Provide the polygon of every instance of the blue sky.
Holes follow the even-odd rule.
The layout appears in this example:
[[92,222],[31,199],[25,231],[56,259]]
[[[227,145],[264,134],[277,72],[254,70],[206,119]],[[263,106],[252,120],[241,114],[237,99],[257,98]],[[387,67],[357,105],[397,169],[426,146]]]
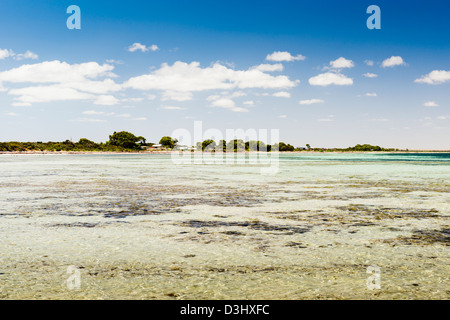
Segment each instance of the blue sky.
[[[180,128],[192,130],[194,121],[203,121],[203,129],[279,129],[281,140],[300,146],[346,147],[360,143],[402,148],[450,149],[450,25],[448,1],[152,1],[48,1],[2,0],[0,14],[0,141],[43,141],[87,138],[104,142],[113,131],[127,130],[154,142]],[[66,8],[73,3],[81,8],[81,30],[68,30]],[[368,30],[366,8],[373,3],[381,8],[381,30]]]

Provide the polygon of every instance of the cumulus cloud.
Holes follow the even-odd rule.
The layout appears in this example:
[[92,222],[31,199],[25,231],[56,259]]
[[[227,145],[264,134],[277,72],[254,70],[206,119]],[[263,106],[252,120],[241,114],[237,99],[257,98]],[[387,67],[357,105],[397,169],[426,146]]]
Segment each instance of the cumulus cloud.
[[161,109],[168,110],[186,110],[186,108],[184,108],[176,106],[162,106]]
[[273,76],[255,68],[251,68],[247,70],[234,70],[218,63],[216,63],[209,67],[202,68],[199,62],[195,62],[187,63],[178,61],[171,65],[165,63],[158,69],[149,74],[139,76],[131,78],[123,84],[125,88],[132,88],[138,90],[156,90],[163,91],[163,95],[168,99],[177,95],[181,96],[185,100],[192,98],[192,93],[201,91],[216,90],[246,89],[255,88],[272,89],[291,88],[297,85],[299,81],[292,81],[286,76]]
[[277,92],[272,95],[275,97],[286,98],[290,98],[291,96],[291,94],[290,93],[285,91],[280,91],[282,92]]
[[212,100],[211,106],[216,107],[224,108],[229,110],[233,112],[249,112],[249,110],[245,108],[239,107],[236,106],[235,102],[231,99],[227,97],[220,97],[220,95],[217,99],[216,96],[210,96],[209,98],[211,102]]
[[296,56],[292,56],[291,53],[284,51],[276,51],[271,54],[269,54],[266,58],[266,60],[271,61],[281,62],[284,61],[288,62],[293,61],[305,60],[307,58],[306,57],[300,54]]
[[35,103],[39,103],[60,101],[86,100],[96,98],[92,94],[81,92],[69,87],[65,87],[57,85],[51,86],[35,86],[23,88],[9,90],[10,95],[16,96],[15,101],[21,104],[15,104],[16,106],[20,105],[23,106],[29,106]]
[[235,102],[232,100],[228,98],[220,98],[212,102],[212,106],[217,107],[230,108],[230,109],[235,107]]
[[299,104],[302,105],[309,105],[313,104],[324,103],[324,101],[320,99],[311,99],[307,100],[303,100],[299,101]]
[[282,71],[284,70],[284,66],[281,64],[261,64],[259,65],[252,68],[263,72],[269,72]]
[[253,106],[254,105],[254,101],[251,100],[243,102],[244,105]]
[[353,68],[354,66],[354,62],[343,57],[341,57],[333,61],[330,61],[330,65],[329,68],[334,69]]
[[165,91],[162,96],[161,100],[164,101],[170,100],[177,101],[187,101],[192,100],[193,96],[194,95],[190,92],[169,91]]
[[20,61],[21,60],[28,59],[37,60],[39,58],[38,55],[28,50],[23,54],[17,54],[15,57],[15,59]]
[[101,95],[95,98],[94,104],[99,105],[103,105],[108,106],[115,105],[119,103],[119,100],[113,96],[109,95]]
[[56,60],[54,61],[47,61],[35,64],[26,64],[10,70],[0,72],[0,81],[4,82],[21,83],[70,83],[82,82],[88,79],[94,79],[103,76],[115,77],[111,72],[115,67],[107,64],[101,65],[95,62],[90,62],[79,64],[70,64]]
[[147,47],[147,46],[140,43],[135,43],[130,46],[129,45],[128,51],[131,52],[139,51],[143,52],[154,51],[160,50],[158,46],[154,44],[150,46]]
[[370,66],[374,66],[374,61],[370,60],[366,60],[364,61],[366,65]]
[[310,85],[317,86],[339,85],[341,86],[344,85],[353,85],[353,79],[349,78],[342,74],[338,73],[331,72],[327,72],[327,73],[320,74],[316,76],[309,79],[309,81]]
[[439,106],[436,102],[432,101],[428,101],[430,102],[425,102],[423,105],[423,106],[428,107],[437,107]]
[[87,115],[102,115],[106,114],[104,112],[100,112],[92,110],[90,110],[82,112],[82,114]]
[[370,97],[377,97],[377,94],[375,93],[366,93],[365,96]]
[[440,70],[435,70],[426,75],[422,76],[422,78],[418,79],[415,80],[416,83],[422,83],[431,84],[433,85],[445,83],[445,82],[450,81],[450,71]]
[[36,60],[39,58],[38,55],[28,50],[24,53],[22,54],[18,54],[14,53],[14,51],[10,49],[0,49],[0,60],[12,57],[16,60],[20,60],[29,59]]
[[78,64],[70,64],[56,60],[33,64],[25,64],[19,67],[0,72],[0,83],[24,84],[28,86],[22,88],[4,89],[10,94],[16,96],[15,101],[15,105],[29,105],[36,103],[58,101],[83,100],[95,100],[95,104],[103,104],[110,105],[115,104],[119,101],[110,95],[105,99],[105,94],[122,90],[122,87],[111,79],[98,80],[100,78],[117,76],[111,72],[115,68],[109,64],[100,65],[95,62],[90,62]]
[[377,78],[378,76],[377,74],[371,73],[367,73],[363,74],[364,77],[371,78]]
[[405,65],[406,64],[403,59],[402,57],[398,56],[393,56],[389,58],[384,60],[382,63],[382,67],[384,68],[388,67],[392,67],[401,65]]
[[0,49],[0,60],[2,60],[15,55],[13,51],[9,49]]

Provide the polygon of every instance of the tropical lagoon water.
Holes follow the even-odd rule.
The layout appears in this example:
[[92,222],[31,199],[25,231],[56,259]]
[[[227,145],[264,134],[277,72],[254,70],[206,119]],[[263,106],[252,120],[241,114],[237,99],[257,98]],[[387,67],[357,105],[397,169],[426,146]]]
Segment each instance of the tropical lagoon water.
[[[450,295],[449,245],[450,241],[450,153],[390,154],[337,154],[292,153],[278,155],[276,173],[263,175],[259,164],[237,163],[174,163],[171,155],[142,154],[88,155],[0,155],[0,299],[448,299]],[[370,266],[378,269],[378,289],[368,286],[371,280]],[[79,287],[68,286],[74,270],[78,271]]]

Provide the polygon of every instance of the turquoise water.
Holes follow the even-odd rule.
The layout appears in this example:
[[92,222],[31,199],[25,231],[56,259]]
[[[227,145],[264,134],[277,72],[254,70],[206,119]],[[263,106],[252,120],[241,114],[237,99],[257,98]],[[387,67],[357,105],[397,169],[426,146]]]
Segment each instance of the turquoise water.
[[[449,297],[449,275],[450,155],[445,153],[391,154],[304,154],[264,155],[255,163],[256,155],[207,156],[201,161],[189,154],[181,164],[175,164],[172,155],[113,155],[0,155],[0,294],[0,298],[153,299],[248,299],[445,298]],[[66,268],[73,265],[81,267],[83,290],[74,292],[61,285],[67,277]],[[371,291],[366,288],[367,266],[379,266],[384,280],[380,291]],[[260,170],[267,167],[277,168],[272,173]]]

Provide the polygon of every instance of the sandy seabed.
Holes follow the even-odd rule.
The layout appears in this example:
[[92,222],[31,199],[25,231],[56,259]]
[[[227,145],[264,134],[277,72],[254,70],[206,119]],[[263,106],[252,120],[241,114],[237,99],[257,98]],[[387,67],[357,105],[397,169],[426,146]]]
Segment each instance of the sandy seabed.
[[[0,158],[1,175],[0,188],[0,299],[269,299],[448,299],[450,295],[449,276],[450,199],[449,166],[436,163],[380,163],[332,161],[281,161],[279,175],[263,176],[251,166],[170,166],[170,157],[126,156],[114,157],[54,156],[21,156],[17,159]],[[371,290],[367,287],[368,269],[371,265],[380,269],[380,289]],[[70,287],[74,268],[79,272],[80,288]]]

